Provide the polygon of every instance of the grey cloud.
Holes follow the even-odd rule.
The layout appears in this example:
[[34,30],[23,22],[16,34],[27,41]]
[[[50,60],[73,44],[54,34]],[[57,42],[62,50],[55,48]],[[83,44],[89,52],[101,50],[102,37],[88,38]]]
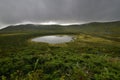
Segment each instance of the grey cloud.
[[116,20],[120,20],[120,9],[119,4],[120,6],[120,0],[0,0],[0,23],[5,24],[14,24],[26,21],[36,22],[53,21],[68,22],[77,21],[75,22],[88,21],[107,21]]

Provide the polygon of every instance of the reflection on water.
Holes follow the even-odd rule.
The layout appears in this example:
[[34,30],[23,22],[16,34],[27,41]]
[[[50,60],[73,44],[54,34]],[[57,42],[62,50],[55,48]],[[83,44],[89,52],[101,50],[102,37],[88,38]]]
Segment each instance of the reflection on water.
[[37,42],[43,42],[53,44],[62,43],[69,42],[74,38],[72,36],[64,35],[52,35],[50,36],[45,36],[39,37],[32,39],[32,41]]

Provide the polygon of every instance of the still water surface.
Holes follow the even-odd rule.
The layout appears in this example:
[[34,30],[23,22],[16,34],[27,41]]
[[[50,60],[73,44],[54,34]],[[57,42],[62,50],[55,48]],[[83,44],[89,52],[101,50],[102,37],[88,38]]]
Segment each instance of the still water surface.
[[65,35],[51,35],[49,36],[43,36],[31,39],[33,40],[31,41],[38,42],[43,42],[53,44],[63,43],[72,41],[73,40],[73,36]]

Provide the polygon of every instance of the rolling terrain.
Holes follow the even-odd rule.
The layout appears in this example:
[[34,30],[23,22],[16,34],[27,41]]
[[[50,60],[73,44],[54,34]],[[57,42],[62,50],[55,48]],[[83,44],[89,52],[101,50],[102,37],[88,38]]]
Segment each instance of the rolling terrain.
[[[23,25],[9,26],[1,30],[0,31],[0,79],[3,80],[120,80],[120,21],[115,21],[117,22],[107,22],[101,23],[99,22],[89,23],[81,25],[62,26],[58,25],[43,25],[27,24]],[[72,41],[67,43],[55,44],[41,43],[32,42],[31,39],[35,37],[47,35],[57,35],[55,34],[64,35],[74,35],[76,39]]]

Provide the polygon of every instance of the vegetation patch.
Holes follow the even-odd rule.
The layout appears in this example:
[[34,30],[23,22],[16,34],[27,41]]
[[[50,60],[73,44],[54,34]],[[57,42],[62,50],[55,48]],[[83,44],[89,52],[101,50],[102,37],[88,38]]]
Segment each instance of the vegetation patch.
[[[80,27],[73,26],[69,28],[63,27],[62,28],[55,26],[51,28],[52,27],[47,27],[38,29],[38,27],[34,27],[34,25],[30,25],[26,27],[30,26],[29,31],[25,29],[28,29],[24,26],[14,27],[4,29],[4,30],[0,31],[0,79],[3,80],[120,80],[120,44],[119,40],[114,36],[116,36],[120,37],[117,33],[119,33],[120,29],[115,27],[119,27],[119,22],[115,22],[117,23],[107,23],[103,24],[97,23],[87,24],[83,26],[85,27],[78,26]],[[35,37],[47,35],[53,35],[55,34],[64,34],[75,35],[75,40],[70,42],[59,44],[52,44],[31,42],[30,40]],[[111,27],[106,29],[106,25]],[[107,33],[106,35],[106,31],[107,29]],[[110,36],[109,38],[107,37]],[[111,38],[114,37],[116,38]]]

